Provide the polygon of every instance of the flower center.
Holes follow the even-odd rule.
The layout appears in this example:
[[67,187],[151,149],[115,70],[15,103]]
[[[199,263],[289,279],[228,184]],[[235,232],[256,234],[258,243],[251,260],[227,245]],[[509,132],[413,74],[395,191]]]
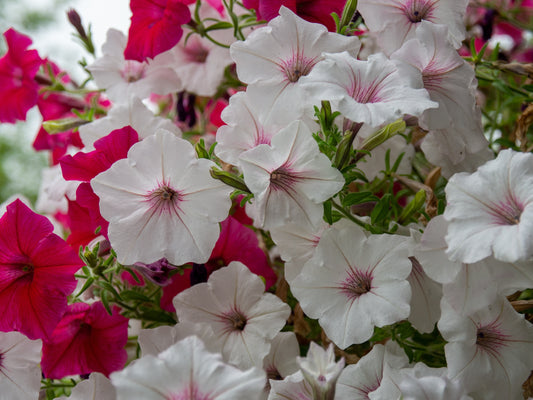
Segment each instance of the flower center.
[[307,58],[300,54],[294,54],[291,58],[287,60],[283,60],[281,63],[281,71],[285,74],[286,78],[289,82],[294,83],[298,81],[301,78],[299,77],[308,75],[314,66],[318,61],[318,57],[312,58]]
[[272,172],[270,176],[270,185],[273,190],[282,190],[286,192],[292,190],[292,186],[299,180],[298,176],[292,174],[289,168],[282,166]]
[[508,335],[504,334],[498,329],[500,325],[493,323],[485,326],[479,326],[477,330],[476,339],[476,345],[481,349],[495,356],[499,355],[499,350],[507,345]]
[[520,218],[524,208],[522,204],[521,204],[511,196],[508,196],[505,201],[500,202],[489,207],[489,212],[495,219],[495,223],[499,225],[518,225],[520,222]]
[[130,83],[135,82],[143,78],[144,76],[145,63],[143,63],[133,60],[126,60],[125,65],[120,72],[122,77],[126,82]]
[[200,43],[194,43],[193,45],[187,46],[184,50],[186,55],[189,62],[196,63],[205,63],[207,58],[209,54],[209,50],[201,45]]
[[362,271],[358,269],[351,268],[348,272],[347,270],[348,275],[345,280],[341,284],[341,291],[351,299],[356,299],[365,294],[371,291],[372,287],[372,277],[371,273],[366,271]]
[[226,331],[229,332],[240,331],[244,331],[247,324],[247,320],[245,316],[239,310],[233,310],[228,313],[224,314],[222,317],[226,324]]
[[146,200],[150,203],[151,208],[152,208],[159,212],[177,213],[179,210],[179,203],[182,199],[182,197],[178,191],[174,189],[167,185],[163,185],[145,195]]
[[411,0],[406,2],[404,6],[404,12],[408,19],[413,23],[418,23],[424,20],[430,20],[434,9],[434,5],[436,1],[420,0]]

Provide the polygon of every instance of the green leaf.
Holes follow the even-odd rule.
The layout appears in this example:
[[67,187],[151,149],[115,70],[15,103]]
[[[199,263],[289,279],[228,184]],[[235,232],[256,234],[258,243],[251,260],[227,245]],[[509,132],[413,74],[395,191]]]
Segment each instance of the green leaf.
[[324,219],[327,223],[331,225],[333,224],[332,213],[332,204],[331,200],[328,200],[323,203],[324,213]]
[[388,193],[381,198],[372,211],[371,216],[371,224],[377,224],[385,220],[390,215],[391,209],[391,203],[392,195]]
[[363,191],[365,192],[360,192],[350,193],[346,195],[342,201],[342,204],[345,208],[355,204],[359,204],[367,202],[379,201],[380,199],[371,192],[367,191]]

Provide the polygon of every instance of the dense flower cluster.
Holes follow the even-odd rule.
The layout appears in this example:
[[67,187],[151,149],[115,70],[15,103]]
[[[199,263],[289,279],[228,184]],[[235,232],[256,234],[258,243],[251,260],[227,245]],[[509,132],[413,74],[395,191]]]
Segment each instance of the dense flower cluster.
[[[533,385],[528,379],[533,368],[533,156],[531,65],[497,60],[498,50],[483,32],[484,48],[477,47],[476,28],[489,29],[465,0],[246,1],[131,0],[132,19],[128,34],[110,28],[100,54],[86,67],[90,78],[81,85],[29,47],[32,40],[11,28],[4,34],[9,50],[0,60],[0,122],[15,123],[37,104],[44,121],[33,146],[52,154],[35,211],[20,197],[0,205],[0,398],[215,400],[519,399],[533,394]],[[68,13],[87,49],[93,45],[74,10]],[[502,121],[516,104],[513,134],[506,133]],[[519,27],[526,17],[502,13],[498,15]],[[530,12],[530,2],[508,2],[513,9]],[[493,98],[505,98],[494,89],[514,96],[503,106]]]

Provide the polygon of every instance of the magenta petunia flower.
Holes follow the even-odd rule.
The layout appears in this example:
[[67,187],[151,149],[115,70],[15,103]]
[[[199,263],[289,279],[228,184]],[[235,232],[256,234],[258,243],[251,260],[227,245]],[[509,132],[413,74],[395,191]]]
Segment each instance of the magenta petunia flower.
[[43,61],[36,50],[30,50],[26,49],[33,43],[30,38],[11,28],[4,33],[8,48],[7,53],[0,60],[0,122],[14,123],[18,120],[25,120],[27,111],[37,103],[38,95],[39,85],[34,79]]
[[53,233],[53,225],[44,217],[36,214],[19,200],[16,200],[7,207],[7,211],[0,219],[0,331],[20,331],[31,339],[49,338],[67,308],[67,297],[76,287],[75,273],[82,265],[78,256],[61,238]]
[[85,374],[93,372],[100,372],[107,376],[112,372],[123,368],[127,359],[127,354],[125,347],[127,340],[128,319],[120,315],[118,307],[113,307],[113,314],[109,315],[101,302],[97,302],[90,305],[83,303],[76,303],[69,306],[63,318],[54,331],[49,341],[43,342],[43,355],[41,364],[44,375],[48,378],[59,379],[68,375]]
[[161,53],[168,50],[178,43],[183,33],[181,25],[185,24],[191,20],[191,15],[189,9],[183,0],[131,0],[130,5],[132,13],[127,45],[124,53],[125,59],[136,60],[140,62],[144,61],[148,58],[152,58]]
[[285,6],[302,18],[310,22],[319,23],[325,25],[329,31],[335,32],[336,28],[331,13],[335,12],[340,16],[342,13],[346,0],[244,0],[243,3],[245,7],[256,10],[257,18],[269,21],[277,17],[281,6]]

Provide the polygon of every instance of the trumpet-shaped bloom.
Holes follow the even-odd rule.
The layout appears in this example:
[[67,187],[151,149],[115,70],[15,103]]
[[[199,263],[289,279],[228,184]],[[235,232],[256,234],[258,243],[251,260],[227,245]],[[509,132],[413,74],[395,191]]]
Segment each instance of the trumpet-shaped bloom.
[[375,128],[382,124],[389,123],[407,114],[416,116],[420,115],[429,108],[436,108],[438,104],[430,100],[426,90],[413,87],[419,77],[415,71],[400,71],[394,63],[381,53],[369,56],[367,61],[360,61],[346,52],[337,54],[325,54],[325,59],[316,65],[309,75],[302,77],[301,81],[314,105],[318,105],[321,100],[330,100],[334,105],[346,118],[358,123],[365,123]]
[[9,399],[32,400],[38,398],[41,378],[41,370],[39,366],[41,358],[41,350],[42,344],[41,340],[30,340],[25,336],[18,332],[8,332],[6,333],[0,333],[0,395],[1,399]]
[[256,368],[243,371],[223,362],[220,354],[214,354],[207,351],[200,339],[195,336],[191,336],[173,345],[157,356],[148,355],[133,363],[122,371],[112,374],[111,379],[117,390],[117,400],[127,400],[135,398],[141,398],[147,400],[183,400],[187,399],[208,400],[260,400],[265,383],[265,377],[264,372]]
[[323,234],[314,255],[304,266],[301,273],[291,282],[291,289],[306,314],[317,319],[327,335],[335,344],[343,349],[355,343],[362,343],[371,337],[375,326],[381,327],[407,318],[410,312],[410,303],[411,291],[407,278],[411,271],[411,264],[407,252],[407,238],[396,235],[373,235],[367,238],[364,232],[354,224],[343,229],[330,229]]
[[465,30],[463,21],[468,1],[463,0],[359,0],[358,8],[371,32],[378,32],[378,41],[384,51],[388,54],[401,47],[402,43],[414,37],[417,26],[423,21],[428,21],[435,24],[444,24],[449,26],[448,36],[456,49],[460,47],[465,36]]
[[231,188],[212,178],[208,172],[214,163],[205,159],[197,159],[192,144],[175,136],[170,132],[162,130],[131,147],[127,159],[120,160],[113,164],[111,168],[95,177],[91,182],[91,186],[100,199],[100,210],[103,217],[109,221],[108,236],[121,264],[131,264],[136,262],[151,263],[165,257],[171,264],[180,265],[190,262],[204,263],[208,260],[218,238],[220,229],[218,223],[226,218],[231,204],[229,196]]
[[11,28],[3,33],[8,46],[8,51],[0,60],[0,122],[14,123],[18,120],[25,120],[27,111],[37,104],[39,85],[34,79],[43,61],[36,50],[27,50],[32,42],[30,38]]
[[447,40],[447,30],[446,26],[432,24],[426,21],[420,24],[416,31],[416,37],[408,41],[397,51],[391,55],[391,59],[397,59],[418,70],[422,77],[423,87],[428,91],[430,99],[439,103],[439,108],[426,110],[419,119],[420,125],[434,136],[434,140],[425,144],[423,149],[431,162],[440,158],[434,153],[441,153],[455,165],[463,161],[468,153],[477,153],[488,146],[488,142],[483,133],[481,123],[481,114],[476,104],[476,89],[477,83],[474,70],[466,61],[461,58]]
[[114,102],[127,102],[131,96],[135,96],[145,100],[152,93],[164,95],[178,91],[182,83],[172,68],[173,58],[171,54],[167,53],[158,55],[152,60],[143,61],[127,60],[123,57],[127,39],[123,33],[115,29],[109,29],[107,33],[107,39],[102,48],[103,55],[87,68],[92,72],[96,85],[101,89],[106,89],[106,96]]
[[214,334],[212,339],[213,343],[217,343],[225,360],[242,368],[247,368],[254,365],[259,367],[263,366],[263,359],[268,353],[270,349],[270,343],[284,325],[290,313],[289,306],[270,293],[264,293],[264,284],[258,276],[251,273],[247,267],[236,261],[210,275],[208,283],[200,283],[178,294],[174,299],[174,304],[179,321],[198,323],[212,328]]
[[333,53],[337,52],[348,51],[355,56],[359,50],[360,42],[356,37],[348,37],[328,32],[323,25],[315,24],[305,21],[283,6],[279,11],[280,16],[270,21],[267,27],[260,28],[251,33],[244,42],[236,42],[231,45],[230,52],[232,57],[236,63],[238,78],[244,82],[253,86],[260,86],[265,100],[271,102],[274,115],[290,105],[291,110],[299,112],[305,104],[305,93],[300,86],[299,81],[302,77],[310,73],[318,62],[323,59],[323,52]]
[[529,153],[518,153],[511,150],[502,150],[495,160],[489,161],[472,174],[464,173],[454,174],[446,186],[447,206],[443,217],[449,222],[448,232],[445,239],[448,245],[447,255],[453,260],[469,263],[480,261],[492,254],[496,259],[508,262],[525,261],[533,258],[533,155]]
[[447,343],[445,347],[445,352],[448,369],[448,377],[453,380],[457,380],[477,398],[482,398],[486,400],[516,399],[521,397],[521,385],[528,377],[533,367],[533,326],[520,315],[516,313],[505,298],[467,317],[457,313],[444,299],[441,305],[442,311],[442,317],[438,324],[439,329]]
[[260,145],[242,154],[241,161],[245,181],[254,195],[253,206],[255,210],[255,223],[268,229],[272,227],[283,225],[288,222],[294,222],[305,221],[313,225],[318,223],[322,219],[323,211],[322,203],[342,189],[344,182],[342,174],[331,166],[331,162],[325,155],[321,153],[308,128],[300,121],[295,121],[277,134],[272,140],[272,146]]
[[19,200],[16,200],[7,207],[7,211],[0,219],[0,331],[20,331],[31,339],[49,338],[67,308],[67,296],[76,288],[75,272],[83,266],[78,256],[63,239],[53,233],[53,226],[48,219],[33,212]]
[[[348,365],[342,372],[339,378],[337,388],[337,399],[365,400],[384,397],[388,399],[395,399],[399,393],[397,387],[394,391],[394,385],[385,387],[381,387],[384,376],[387,376],[388,372],[398,370],[408,365],[408,359],[406,355],[400,347],[394,342],[390,341],[384,346],[380,344],[375,344],[370,352],[363,357],[355,364]],[[368,396],[373,392],[374,397]]]
[[44,374],[47,378],[60,379],[69,375],[88,374],[92,372],[100,372],[108,376],[111,372],[121,369],[126,362],[127,358],[125,347],[127,340],[128,319],[120,315],[118,306],[113,308],[113,314],[109,315],[101,302],[97,302],[90,305],[85,303],[76,303],[69,306],[65,314],[53,333],[49,340],[45,341],[43,345],[42,369]]

